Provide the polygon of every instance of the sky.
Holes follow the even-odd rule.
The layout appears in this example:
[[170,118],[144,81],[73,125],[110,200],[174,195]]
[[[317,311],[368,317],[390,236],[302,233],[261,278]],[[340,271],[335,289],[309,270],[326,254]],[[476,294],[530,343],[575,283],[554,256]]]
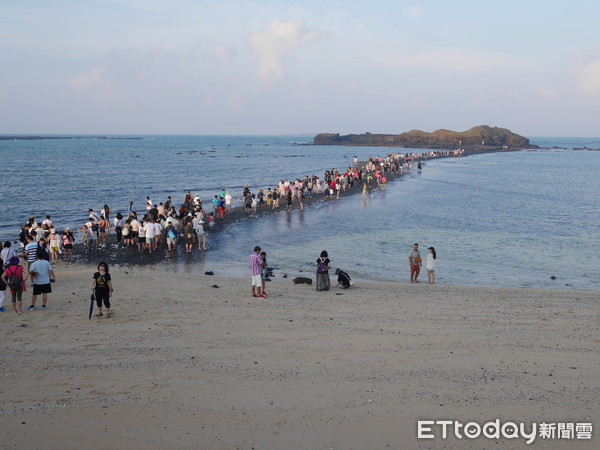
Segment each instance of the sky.
[[342,1],[330,0],[311,1],[95,0],[0,0],[0,134],[241,134],[396,133],[417,129],[430,132],[438,129],[465,130],[477,125],[502,126],[525,136],[600,136],[600,35],[596,21],[600,15],[600,0],[541,1],[535,0]]

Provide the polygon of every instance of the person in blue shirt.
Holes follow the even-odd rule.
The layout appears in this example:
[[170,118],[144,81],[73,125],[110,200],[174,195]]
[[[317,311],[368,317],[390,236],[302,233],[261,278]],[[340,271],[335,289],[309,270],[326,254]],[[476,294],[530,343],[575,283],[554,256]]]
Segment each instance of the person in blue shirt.
[[42,296],[42,310],[46,310],[46,306],[48,298],[48,294],[52,292],[51,283],[55,281],[55,274],[49,261],[45,260],[43,250],[38,249],[37,254],[37,260],[32,263],[29,269],[29,273],[33,286],[33,290],[31,306],[27,310],[35,310],[35,304],[37,300],[37,296],[41,294]]

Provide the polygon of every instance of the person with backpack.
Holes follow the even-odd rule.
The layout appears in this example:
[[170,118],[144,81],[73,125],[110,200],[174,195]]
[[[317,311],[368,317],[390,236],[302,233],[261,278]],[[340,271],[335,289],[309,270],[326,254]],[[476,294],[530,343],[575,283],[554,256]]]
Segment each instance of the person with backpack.
[[335,270],[335,274],[338,276],[337,281],[338,281],[337,286],[338,286],[342,288],[347,289],[352,285],[350,276],[344,271],[338,268]]
[[330,282],[329,269],[331,269],[331,264],[327,251],[323,250],[320,255],[316,262],[317,269],[316,272],[316,291],[328,291],[330,288]]
[[19,257],[15,256],[10,258],[6,268],[2,274],[1,279],[9,288],[11,291],[12,296],[13,312],[16,314],[22,314],[22,295],[25,290],[26,292],[26,286],[24,280],[24,268],[19,263]]
[[165,230],[166,234],[166,238],[168,249],[169,253],[170,252],[175,248],[177,241],[178,233],[172,221],[169,221],[169,219],[167,219],[167,224],[168,224]]

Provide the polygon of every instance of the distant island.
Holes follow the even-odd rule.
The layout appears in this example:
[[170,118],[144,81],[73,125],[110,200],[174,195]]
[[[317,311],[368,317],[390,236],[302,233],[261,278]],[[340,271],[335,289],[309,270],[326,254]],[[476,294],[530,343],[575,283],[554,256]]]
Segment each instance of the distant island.
[[530,143],[528,139],[512,132],[508,129],[481,125],[462,132],[458,132],[441,129],[431,133],[415,130],[399,134],[374,134],[370,133],[342,135],[338,133],[321,133],[314,137],[314,145],[374,146],[381,147],[395,147],[421,149],[455,149],[460,148],[472,151],[479,151],[518,150],[528,148],[538,148]]

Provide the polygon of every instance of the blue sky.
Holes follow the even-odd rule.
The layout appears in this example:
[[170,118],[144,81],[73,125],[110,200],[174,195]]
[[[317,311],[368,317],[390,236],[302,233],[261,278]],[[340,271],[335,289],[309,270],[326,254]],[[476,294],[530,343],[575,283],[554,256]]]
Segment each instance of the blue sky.
[[0,133],[213,134],[287,134],[329,132],[352,133],[396,133],[414,129],[432,131],[440,128],[463,130],[482,124],[505,127],[525,136],[599,136],[597,123],[600,111],[600,35],[597,31],[600,3],[594,0],[565,2],[528,0],[484,1],[196,1],[188,0],[16,1],[0,0]]

